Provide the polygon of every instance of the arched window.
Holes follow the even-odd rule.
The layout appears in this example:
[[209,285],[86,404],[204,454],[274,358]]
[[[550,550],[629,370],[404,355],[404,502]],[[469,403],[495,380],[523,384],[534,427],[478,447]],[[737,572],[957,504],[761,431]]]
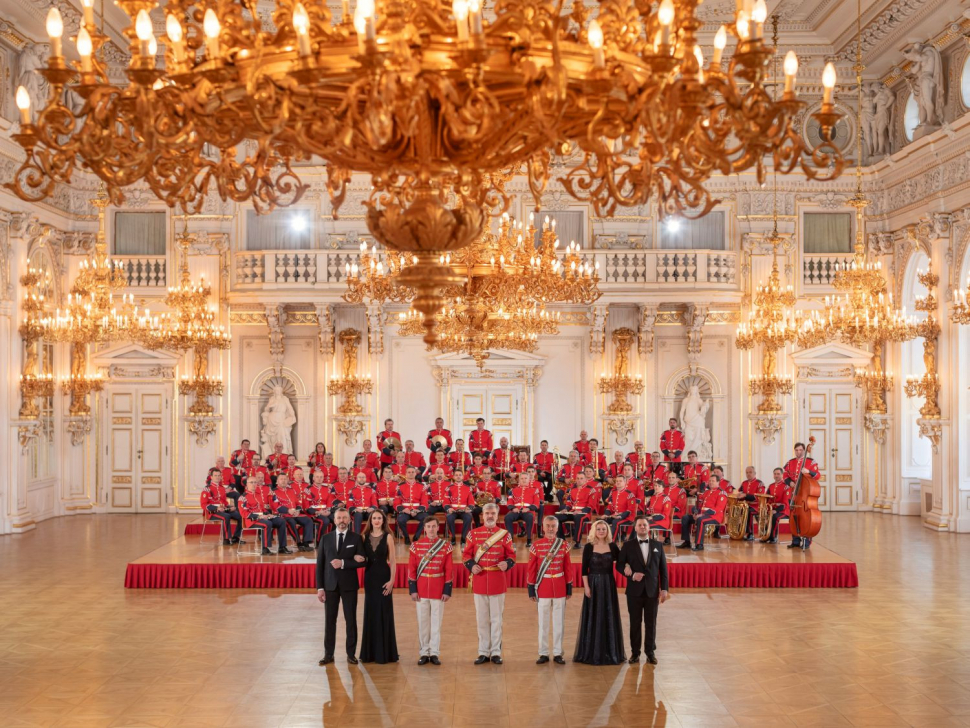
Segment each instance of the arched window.
[[915,96],[911,93],[907,99],[904,111],[904,131],[907,141],[913,141],[914,132],[919,123],[919,109]]
[[964,107],[970,108],[970,55],[969,53],[963,64],[961,75],[961,96]]

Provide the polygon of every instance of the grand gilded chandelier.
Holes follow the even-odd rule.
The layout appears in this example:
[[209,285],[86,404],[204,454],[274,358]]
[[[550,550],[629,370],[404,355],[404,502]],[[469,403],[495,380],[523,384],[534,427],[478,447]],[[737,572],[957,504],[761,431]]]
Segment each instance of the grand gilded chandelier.
[[[373,193],[366,202],[368,229],[387,249],[416,255],[413,304],[430,332],[455,274],[440,258],[480,238],[487,216],[508,209],[505,185],[515,171],[525,170],[536,205],[554,173],[569,193],[603,215],[656,198],[663,214],[702,215],[717,203],[705,186],[712,175],[755,169],[759,182],[766,178],[765,156],[781,174],[799,169],[811,179],[832,179],[841,173],[843,158],[831,138],[839,116],[831,99],[836,77],[831,63],[823,75],[824,99],[814,117],[821,130],[821,144],[809,149],[794,122],[806,105],[795,96],[796,57],[791,52],[785,62],[785,92],[777,101],[766,92],[766,72],[775,51],[764,43],[765,0],[739,0],[735,23],[719,28],[709,64],[698,43],[698,0],[664,0],[658,3],[602,2],[594,18],[581,0],[565,13],[562,3],[543,0],[498,0],[486,11],[481,1],[357,0],[353,17],[347,0],[338,21],[325,3],[277,0],[270,19],[264,19],[253,0],[170,0],[165,6],[166,52],[160,67],[153,50],[152,0],[116,0],[129,17],[130,64],[127,84],[112,84],[98,52],[105,41],[88,6],[76,40],[80,61],[70,68],[62,52],[63,23],[55,7],[47,18],[53,53],[41,73],[50,83],[50,99],[32,124],[28,97],[21,96],[22,126],[15,138],[28,154],[9,186],[24,199],[40,201],[83,166],[106,183],[112,202],[121,203],[125,186],[144,183],[165,203],[198,212],[209,192],[264,209],[295,203],[306,190],[297,163],[323,162],[335,213],[343,202],[353,173],[369,175]],[[67,85],[86,101],[76,114],[63,103]],[[729,34],[738,41],[730,61],[721,62]]]

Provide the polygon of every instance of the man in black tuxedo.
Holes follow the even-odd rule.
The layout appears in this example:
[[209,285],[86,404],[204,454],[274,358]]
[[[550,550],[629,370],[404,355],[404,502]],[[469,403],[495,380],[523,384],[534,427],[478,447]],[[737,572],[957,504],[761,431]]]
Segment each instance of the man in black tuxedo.
[[650,538],[650,525],[647,517],[640,515],[635,520],[635,534],[624,543],[617,562],[617,569],[627,577],[626,596],[630,619],[631,665],[638,662],[642,645],[649,664],[658,664],[655,654],[656,625],[658,606],[668,598],[668,570],[662,542]]
[[358,570],[367,564],[361,536],[350,529],[350,515],[346,508],[340,507],[333,511],[334,530],[322,537],[317,553],[316,580],[318,600],[325,605],[325,655],[319,662],[320,666],[334,662],[338,610],[342,603],[346,629],[346,646],[349,664],[357,664],[358,660],[355,655],[357,643],[357,601],[359,586]]

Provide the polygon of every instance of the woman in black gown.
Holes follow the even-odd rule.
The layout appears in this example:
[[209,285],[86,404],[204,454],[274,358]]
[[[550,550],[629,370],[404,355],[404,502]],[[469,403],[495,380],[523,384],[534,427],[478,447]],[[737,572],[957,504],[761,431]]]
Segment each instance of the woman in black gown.
[[579,630],[573,662],[595,665],[614,665],[626,662],[617,589],[614,574],[614,565],[619,555],[619,548],[613,543],[609,525],[602,519],[593,523],[582,557],[582,575],[585,594],[582,605]]
[[392,595],[396,568],[394,539],[390,532],[385,515],[381,510],[374,510],[362,530],[362,535],[367,563],[364,576],[364,606],[362,639],[359,662],[383,664],[399,660],[396,642]]

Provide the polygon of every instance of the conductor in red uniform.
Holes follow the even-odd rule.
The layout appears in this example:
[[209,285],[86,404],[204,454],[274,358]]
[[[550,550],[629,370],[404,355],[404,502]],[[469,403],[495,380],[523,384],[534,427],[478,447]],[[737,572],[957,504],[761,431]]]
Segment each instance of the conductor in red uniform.
[[495,664],[502,664],[502,623],[507,585],[506,572],[515,565],[515,554],[511,536],[508,531],[497,526],[499,510],[497,503],[489,503],[484,506],[482,514],[484,525],[471,531],[462,554],[463,561],[471,576],[477,619],[478,641],[478,656],[474,664],[480,665],[490,661]]
[[416,605],[418,628],[419,652],[418,665],[424,665],[430,662],[435,665],[441,665],[439,657],[444,604],[451,598],[453,579],[453,547],[445,539],[439,538],[439,524],[435,518],[428,516],[423,523],[423,531],[409,549],[408,575],[409,594]]
[[551,515],[542,519],[543,536],[536,541],[530,549],[527,576],[527,586],[530,599],[538,604],[539,636],[539,656],[536,664],[547,664],[550,659],[549,632],[551,626],[553,661],[564,666],[563,644],[565,604],[572,594],[572,569],[568,544],[556,535],[560,523]]

